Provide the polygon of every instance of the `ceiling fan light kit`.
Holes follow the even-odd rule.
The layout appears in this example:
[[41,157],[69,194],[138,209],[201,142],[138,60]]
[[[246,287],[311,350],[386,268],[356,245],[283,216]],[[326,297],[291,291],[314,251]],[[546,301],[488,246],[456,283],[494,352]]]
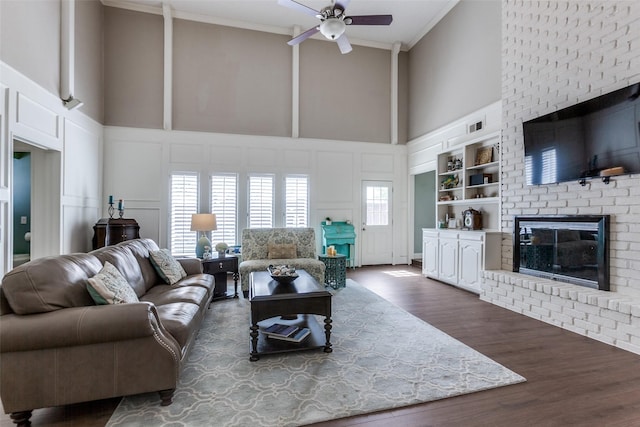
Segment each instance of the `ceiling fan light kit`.
[[320,31],[327,39],[334,40],[341,36],[345,32],[346,26],[345,22],[338,18],[330,18],[323,21],[320,25]]
[[329,40],[336,41],[342,54],[346,54],[352,50],[350,43],[345,33],[347,25],[390,25],[392,21],[392,15],[366,15],[349,17],[345,15],[345,10],[351,0],[342,0],[339,2],[332,1],[332,4],[318,11],[293,0],[278,0],[278,4],[313,16],[322,21],[319,25],[308,30],[299,35],[288,42],[289,45],[296,45],[317,33],[318,31]]

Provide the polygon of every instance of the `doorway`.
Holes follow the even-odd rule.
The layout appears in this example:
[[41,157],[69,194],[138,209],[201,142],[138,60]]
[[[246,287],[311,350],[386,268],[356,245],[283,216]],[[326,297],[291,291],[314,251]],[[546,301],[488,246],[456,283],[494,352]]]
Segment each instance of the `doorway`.
[[[25,171],[19,173],[14,169],[12,174],[11,197],[12,222],[11,254],[18,255],[16,260],[9,259],[9,269],[20,263],[26,258],[20,248],[24,248],[20,239],[28,238],[28,256],[29,260],[49,255],[57,255],[61,253],[62,244],[60,230],[61,230],[62,156],[61,152],[13,138],[13,144],[14,162],[17,153],[21,159],[29,158],[28,177],[23,176]],[[18,201],[22,204],[21,210],[16,210]],[[23,229],[26,225],[28,230]]]
[[362,188],[362,210],[363,216],[362,220],[361,259],[361,265],[393,264],[393,238],[392,215],[392,184],[388,181],[363,181]]
[[14,148],[13,159],[13,236],[12,267],[14,268],[30,260],[30,228],[31,206],[31,154],[26,151],[16,151]]

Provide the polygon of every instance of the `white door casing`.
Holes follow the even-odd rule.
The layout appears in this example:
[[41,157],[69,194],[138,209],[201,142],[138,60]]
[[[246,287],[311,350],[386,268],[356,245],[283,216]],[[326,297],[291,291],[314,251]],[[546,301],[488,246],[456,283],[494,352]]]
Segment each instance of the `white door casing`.
[[393,259],[393,234],[392,219],[391,215],[392,211],[392,185],[390,181],[363,181],[362,186],[362,217],[361,265],[368,265],[391,264]]

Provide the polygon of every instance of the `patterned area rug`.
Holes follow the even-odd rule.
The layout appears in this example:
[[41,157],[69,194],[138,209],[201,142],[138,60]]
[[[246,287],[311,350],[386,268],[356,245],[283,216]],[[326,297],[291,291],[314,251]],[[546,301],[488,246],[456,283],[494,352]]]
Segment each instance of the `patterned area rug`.
[[321,349],[301,352],[264,356],[257,362],[249,362],[249,302],[243,299],[215,302],[208,315],[184,370],[172,405],[161,408],[157,392],[124,398],[109,421],[108,426],[143,426],[156,425],[195,426],[296,426],[420,403],[522,382],[524,378],[399,308],[349,279],[346,287],[335,292],[333,299],[332,353],[324,353]]

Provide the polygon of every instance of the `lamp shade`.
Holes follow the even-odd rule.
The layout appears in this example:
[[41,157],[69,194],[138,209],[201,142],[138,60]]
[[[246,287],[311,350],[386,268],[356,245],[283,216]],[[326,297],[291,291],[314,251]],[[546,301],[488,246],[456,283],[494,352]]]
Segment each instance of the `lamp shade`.
[[216,218],[215,214],[192,214],[191,225],[191,231],[202,232],[202,235],[198,241],[196,247],[196,256],[199,258],[203,258],[206,246],[207,247],[211,248],[211,244],[205,233],[208,231],[217,230]]
[[214,214],[208,214],[192,214],[191,225],[191,231],[201,231],[205,232],[208,231],[217,230],[216,215]]

